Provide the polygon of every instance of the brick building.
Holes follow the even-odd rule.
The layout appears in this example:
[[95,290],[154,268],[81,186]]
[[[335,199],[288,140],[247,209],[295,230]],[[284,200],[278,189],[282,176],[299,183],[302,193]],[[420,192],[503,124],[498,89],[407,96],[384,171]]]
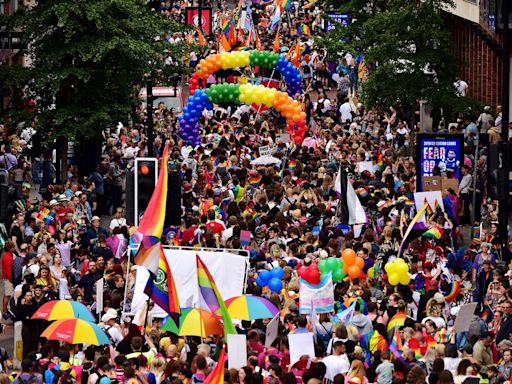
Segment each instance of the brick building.
[[454,0],[455,7],[446,14],[446,22],[452,38],[452,51],[460,64],[460,78],[468,83],[469,87],[468,95],[493,107],[501,104],[502,88],[501,80],[502,62],[502,37],[498,23],[501,18],[501,0]]

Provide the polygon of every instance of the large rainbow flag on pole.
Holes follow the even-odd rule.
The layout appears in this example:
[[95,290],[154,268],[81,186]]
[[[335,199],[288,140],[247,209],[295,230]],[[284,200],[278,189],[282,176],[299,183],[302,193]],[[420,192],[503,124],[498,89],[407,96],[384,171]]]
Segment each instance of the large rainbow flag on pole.
[[159,268],[160,250],[161,245],[160,242],[164,226],[166,203],[167,198],[168,180],[167,166],[169,154],[169,148],[166,144],[161,160],[160,171],[157,183],[151,198],[137,229],[138,236],[142,235],[142,239],[139,247],[134,259],[135,264],[145,267],[156,276]]
[[199,288],[200,300],[203,308],[213,313],[219,312],[223,319],[224,331],[224,337],[228,334],[237,334],[231,318],[214,280],[204,263],[198,255],[196,255],[197,269],[197,275]]

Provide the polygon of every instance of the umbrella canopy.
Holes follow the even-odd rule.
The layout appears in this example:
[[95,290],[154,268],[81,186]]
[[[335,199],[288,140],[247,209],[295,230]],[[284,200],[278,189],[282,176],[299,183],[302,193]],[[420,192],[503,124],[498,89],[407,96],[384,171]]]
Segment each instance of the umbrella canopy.
[[251,165],[269,165],[273,164],[280,165],[282,161],[275,157],[266,155],[267,156],[262,156],[251,161]]
[[179,327],[171,317],[163,326],[163,329],[171,332],[179,336],[196,336],[203,337],[211,335],[223,335],[223,328],[218,318],[214,314],[200,309],[195,308],[191,309],[183,309],[179,321]]
[[36,311],[32,317],[32,319],[52,320],[71,319],[80,319],[95,323],[95,318],[87,308],[79,302],[67,300],[53,300],[44,304]]
[[234,297],[226,301],[226,304],[228,311],[232,317],[242,320],[252,320],[268,318],[273,318],[279,311],[275,305],[267,299],[260,297],[248,295],[241,295],[243,296]]
[[64,319],[62,320],[57,320],[44,330],[45,331],[40,335],[50,340],[57,340],[66,342],[72,344],[84,344],[101,345],[110,344],[110,340],[103,330],[96,324],[80,319]]

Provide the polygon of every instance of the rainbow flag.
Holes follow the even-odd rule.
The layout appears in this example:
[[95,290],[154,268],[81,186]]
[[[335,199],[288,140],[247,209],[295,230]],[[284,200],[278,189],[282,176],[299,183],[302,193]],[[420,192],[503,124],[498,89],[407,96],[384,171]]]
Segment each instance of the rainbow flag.
[[442,210],[442,208],[440,204],[437,199],[436,199],[434,203],[434,211],[437,212],[439,210],[443,211]]
[[47,208],[43,208],[38,212],[37,219],[41,221],[42,221],[47,225],[54,221],[55,217],[55,212],[54,212]]
[[389,209],[390,208],[394,206],[394,201],[392,200],[388,200],[381,204],[379,206],[379,210],[381,211],[387,208]]
[[294,173],[296,169],[297,163],[297,161],[293,159],[292,159],[288,161],[288,170],[292,173]]
[[313,245],[315,251],[318,250],[319,244],[319,240],[318,238],[313,242],[312,246]]
[[412,220],[407,229],[401,242],[397,256],[398,257],[400,257],[404,251],[405,246],[407,242],[407,238],[415,226],[421,216],[425,211],[427,208],[427,204],[426,204],[418,211]]
[[302,24],[298,26],[297,31],[298,36],[302,36],[303,35],[307,36],[311,36],[311,31],[308,25],[304,24]]
[[160,249],[161,245],[160,238],[153,236],[143,236],[138,249],[135,256],[135,264],[140,265],[146,267],[149,271],[155,275],[157,275],[159,267]]
[[270,27],[272,31],[276,31],[278,28],[279,23],[281,18],[281,6],[277,6],[274,15],[272,16],[271,23],[271,27]]
[[157,183],[148,205],[140,222],[137,231],[146,236],[153,236],[159,239],[161,238],[164,225],[167,198],[168,180],[168,172],[161,170],[166,170],[169,156],[169,147],[166,145],[161,159],[160,170]]
[[250,177],[249,180],[249,184],[254,187],[258,187],[261,181],[262,177],[262,175],[258,173],[259,174]]
[[398,330],[398,328],[404,326],[405,321],[407,317],[406,313],[404,312],[399,312],[393,316],[390,320],[387,327],[387,332],[391,334],[392,334],[393,330],[396,329]]
[[281,0],[281,4],[282,8],[286,11],[290,11],[292,7],[292,0]]
[[197,275],[199,288],[200,298],[204,305],[205,309],[215,313],[219,312],[223,319],[224,331],[224,335],[231,334],[237,334],[229,313],[212,276],[204,263],[198,255],[196,255],[197,271]]
[[459,294],[461,289],[461,281],[457,280],[452,282],[450,289],[445,295],[445,299],[447,302],[451,302],[455,300]]
[[426,198],[424,200],[424,204],[426,208],[426,212],[429,216],[433,214],[433,212],[434,212],[432,208],[428,202]]
[[217,364],[215,367],[206,378],[203,382],[203,384],[224,384],[225,358],[225,351],[223,347],[220,353]]
[[425,237],[438,240],[442,237],[443,233],[443,229],[438,226],[439,225],[434,225],[434,226],[430,228],[425,232],[421,235],[424,237]]
[[169,314],[180,314],[181,312],[177,291],[171,270],[166,259],[161,242],[159,242],[159,249],[160,253],[159,258],[158,271],[154,279],[151,275],[149,278],[144,291],[153,301],[153,302],[159,306]]
[[244,198],[245,194],[245,188],[239,185],[237,185],[232,189],[235,199],[235,201],[238,203]]
[[403,357],[401,350],[403,349],[403,345],[397,329],[393,329],[393,332],[390,340],[389,349],[392,353],[395,358],[402,361]]
[[368,197],[368,191],[363,187],[358,187],[355,192],[359,197],[364,198]]

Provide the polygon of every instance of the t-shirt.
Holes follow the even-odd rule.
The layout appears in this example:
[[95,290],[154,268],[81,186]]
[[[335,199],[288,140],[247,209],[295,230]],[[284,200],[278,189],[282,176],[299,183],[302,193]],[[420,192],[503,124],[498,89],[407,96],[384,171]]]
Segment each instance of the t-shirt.
[[1,262],[2,268],[2,279],[13,281],[12,271],[13,271],[14,256],[12,252],[8,251],[3,254]]
[[326,371],[325,378],[332,381],[336,375],[341,374],[345,374],[349,371],[350,367],[350,363],[346,354],[343,354],[339,356],[332,355],[328,356],[322,360],[326,367]]
[[392,382],[393,377],[394,365],[388,361],[383,361],[377,368],[375,372],[376,372],[377,376],[376,381],[377,384],[391,384]]

